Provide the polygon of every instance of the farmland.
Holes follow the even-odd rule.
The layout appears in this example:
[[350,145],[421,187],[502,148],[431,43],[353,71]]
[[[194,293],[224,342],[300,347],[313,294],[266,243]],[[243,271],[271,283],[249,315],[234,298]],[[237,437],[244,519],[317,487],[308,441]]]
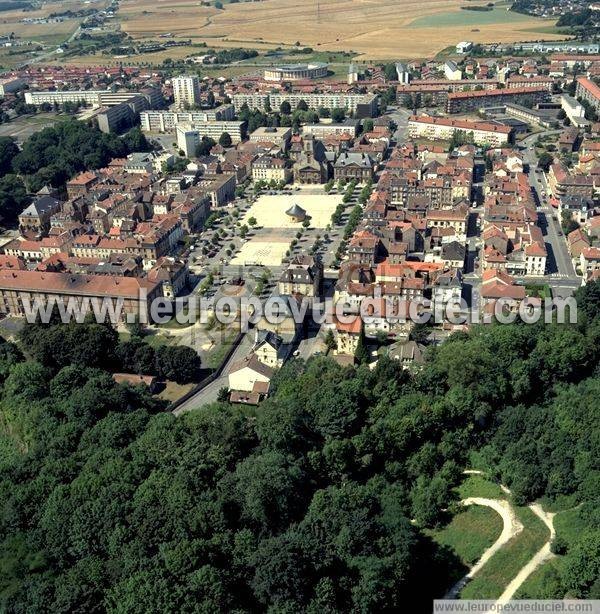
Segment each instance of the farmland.
[[171,33],[174,37],[191,38],[196,42],[205,41],[210,47],[230,44],[259,48],[292,45],[297,41],[321,51],[352,50],[363,59],[409,58],[430,56],[465,38],[477,42],[509,42],[532,39],[532,32],[540,31],[539,38],[552,39],[561,37],[549,31],[554,21],[508,12],[505,6],[489,11],[461,11],[465,0],[409,0],[399,3],[394,0],[322,0],[318,2],[299,3],[295,0],[267,0],[263,2],[225,4],[223,11],[182,0],[166,0],[155,2],[148,0],[124,0],[119,11],[122,29],[135,38],[150,38],[161,33]]
[[[50,44],[59,44],[73,33],[78,27],[80,20],[76,19],[68,19],[60,22],[48,23],[22,23],[23,18],[32,19],[46,18],[52,13],[58,13],[69,10],[75,11],[91,7],[83,2],[73,0],[44,4],[41,8],[29,11],[13,10],[0,12],[0,29],[3,34],[12,32],[19,38]],[[103,1],[94,3],[93,7],[101,8],[107,4]]]

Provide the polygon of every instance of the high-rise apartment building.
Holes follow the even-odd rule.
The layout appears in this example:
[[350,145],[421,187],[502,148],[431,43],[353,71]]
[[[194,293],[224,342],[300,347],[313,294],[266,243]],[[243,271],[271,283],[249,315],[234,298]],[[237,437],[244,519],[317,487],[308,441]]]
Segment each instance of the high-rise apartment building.
[[192,106],[200,102],[200,91],[199,78],[195,75],[189,76],[180,76],[172,79],[173,91],[176,108],[184,108],[187,106]]

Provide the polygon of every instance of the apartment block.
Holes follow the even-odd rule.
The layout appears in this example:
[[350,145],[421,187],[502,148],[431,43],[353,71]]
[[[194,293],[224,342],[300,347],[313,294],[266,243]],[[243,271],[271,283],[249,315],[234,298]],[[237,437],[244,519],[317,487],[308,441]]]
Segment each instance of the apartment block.
[[180,76],[172,79],[172,83],[175,106],[178,108],[184,108],[187,106],[192,106],[200,102],[200,90],[199,79],[197,75],[192,75],[190,76]]
[[482,145],[486,144],[496,147],[504,145],[510,141],[512,133],[511,128],[503,125],[490,122],[478,122],[426,116],[411,116],[408,125],[410,138],[422,138],[447,140],[451,139],[455,132],[473,135],[474,143]]
[[264,94],[259,93],[249,94],[234,94],[231,99],[237,113],[246,105],[251,109],[266,110],[270,105],[270,109],[279,109],[283,102],[288,102],[292,110],[296,109],[300,101],[304,101],[308,107],[313,110],[321,108],[333,109],[340,108],[354,114],[358,117],[375,117],[378,109],[378,96],[374,94],[330,93],[284,93]]
[[500,105],[509,102],[517,102],[521,99],[528,98],[534,103],[544,102],[549,99],[550,94],[545,87],[533,87],[529,88],[521,88],[503,89],[487,91],[478,91],[454,92],[448,94],[447,107],[447,113],[459,113],[472,111],[487,107]]
[[232,143],[239,143],[243,138],[245,122],[232,121],[214,122],[186,123],[177,124],[176,131],[176,135],[178,147],[184,151],[187,156],[194,156],[197,147],[204,136],[211,138],[217,142],[223,133],[227,133],[231,136]]
[[160,110],[157,109],[144,111],[140,115],[140,123],[142,131],[151,132],[174,132],[178,123],[198,123],[216,121],[232,121],[235,117],[235,110],[233,105],[228,104],[212,109],[188,111],[182,111]]

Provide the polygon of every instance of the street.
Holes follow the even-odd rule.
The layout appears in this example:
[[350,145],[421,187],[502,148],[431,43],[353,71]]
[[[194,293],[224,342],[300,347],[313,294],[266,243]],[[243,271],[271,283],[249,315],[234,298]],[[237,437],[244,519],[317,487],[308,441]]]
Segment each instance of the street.
[[176,416],[199,407],[203,405],[217,401],[219,390],[224,387],[228,387],[228,376],[234,364],[245,357],[249,352],[254,342],[254,333],[250,330],[242,339],[223,369],[221,375],[216,379],[175,409],[173,412]]
[[525,147],[523,154],[525,164],[529,165],[529,174],[530,182],[538,207],[539,225],[544,235],[548,253],[546,281],[553,287],[578,287],[582,281],[577,276],[568,250],[566,238],[563,234],[556,210],[547,203],[550,196],[545,174],[537,169],[537,160],[534,144],[539,136],[548,135],[555,135],[559,131],[548,131],[529,136],[520,143]]

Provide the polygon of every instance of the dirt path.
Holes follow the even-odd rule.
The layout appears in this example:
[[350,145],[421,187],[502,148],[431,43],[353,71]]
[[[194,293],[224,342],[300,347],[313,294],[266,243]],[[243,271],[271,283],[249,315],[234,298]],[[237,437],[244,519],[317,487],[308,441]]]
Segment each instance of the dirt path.
[[462,505],[478,505],[490,507],[500,515],[503,521],[503,529],[501,534],[494,544],[488,548],[474,566],[470,569],[468,573],[455,584],[446,595],[444,599],[456,599],[462,589],[479,571],[495,553],[511,539],[523,530],[523,524],[517,519],[509,502],[504,500],[473,497],[461,501]]
[[[482,556],[466,575],[457,582],[446,595],[445,599],[457,599],[461,590],[469,581],[502,546],[523,530],[523,526],[517,518],[509,501],[498,499],[489,499],[475,497],[462,500],[462,505],[483,505],[494,509],[503,518],[503,531],[498,539]],[[543,510],[540,504],[534,503],[528,506],[531,511],[539,517],[549,529],[550,537],[540,550],[521,568],[516,576],[507,586],[497,602],[500,604],[505,603],[511,599],[526,579],[543,563],[554,556],[549,548],[555,536],[555,531],[553,521],[555,514]],[[464,470],[464,474],[484,475],[484,471],[476,470]],[[510,496],[510,491],[505,485],[500,485],[503,492]]]
[[513,598],[513,596],[526,579],[536,570],[538,566],[554,556],[550,549],[551,543],[555,536],[555,531],[553,523],[554,513],[545,512],[539,504],[532,504],[528,506],[544,523],[548,527],[550,534],[550,538],[544,545],[518,573],[516,577],[509,583],[497,602],[501,604],[506,602]]

